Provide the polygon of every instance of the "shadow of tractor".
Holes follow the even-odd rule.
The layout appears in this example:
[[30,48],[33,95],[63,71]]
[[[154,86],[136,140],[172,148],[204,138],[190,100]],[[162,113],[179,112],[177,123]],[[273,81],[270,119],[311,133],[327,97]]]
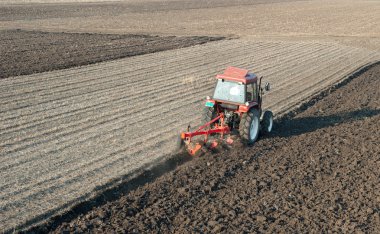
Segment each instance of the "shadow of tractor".
[[324,116],[305,117],[285,119],[278,122],[276,124],[271,135],[281,137],[288,137],[300,135],[306,133],[315,131],[315,130],[337,125],[344,123],[348,123],[373,117],[380,114],[380,109],[361,109],[353,111],[340,113],[332,115]]

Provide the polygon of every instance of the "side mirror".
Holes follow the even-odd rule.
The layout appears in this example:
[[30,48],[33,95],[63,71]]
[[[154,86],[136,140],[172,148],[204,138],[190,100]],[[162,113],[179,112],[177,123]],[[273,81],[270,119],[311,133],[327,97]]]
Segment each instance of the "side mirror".
[[267,82],[265,85],[265,90],[268,91],[270,90],[270,83]]

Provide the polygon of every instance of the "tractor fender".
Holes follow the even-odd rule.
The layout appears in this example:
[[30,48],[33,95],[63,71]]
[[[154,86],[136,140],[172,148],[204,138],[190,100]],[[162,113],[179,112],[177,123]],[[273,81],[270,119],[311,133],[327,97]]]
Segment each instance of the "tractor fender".
[[238,111],[241,113],[245,113],[249,111],[250,110],[252,109],[250,108],[254,108],[259,110],[259,106],[258,103],[254,102],[251,102],[248,106],[244,105],[239,105],[239,107]]

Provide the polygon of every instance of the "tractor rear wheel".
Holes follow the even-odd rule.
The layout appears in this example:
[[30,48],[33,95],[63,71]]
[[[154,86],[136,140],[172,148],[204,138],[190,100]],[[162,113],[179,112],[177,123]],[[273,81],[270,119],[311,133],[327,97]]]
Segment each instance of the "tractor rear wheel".
[[204,108],[203,117],[203,122],[204,120],[203,124],[204,123],[210,122],[213,119],[217,117],[217,114],[215,109],[213,108],[215,107],[208,107]]
[[263,116],[261,123],[261,132],[264,134],[268,134],[272,131],[273,123],[273,113],[269,110],[265,110]]
[[244,143],[250,145],[254,143],[257,139],[259,134],[260,122],[260,118],[259,111],[256,109],[252,108],[251,110],[243,114],[240,121],[239,128],[240,136]]

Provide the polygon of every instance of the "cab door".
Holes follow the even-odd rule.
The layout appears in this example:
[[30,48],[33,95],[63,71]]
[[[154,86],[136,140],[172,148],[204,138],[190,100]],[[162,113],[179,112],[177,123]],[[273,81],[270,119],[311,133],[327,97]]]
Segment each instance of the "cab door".
[[253,101],[257,102],[258,98],[257,85],[256,81],[255,83],[248,84],[247,87],[246,96],[246,100],[247,102],[251,102]]

